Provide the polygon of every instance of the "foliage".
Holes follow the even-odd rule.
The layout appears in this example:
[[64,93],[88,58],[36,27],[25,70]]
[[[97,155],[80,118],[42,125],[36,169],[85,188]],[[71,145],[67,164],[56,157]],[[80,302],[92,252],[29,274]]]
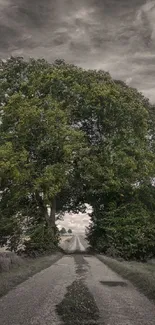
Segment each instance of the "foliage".
[[17,251],[20,244],[21,244],[22,228],[22,224],[21,219],[19,215],[17,215],[16,218],[11,217],[5,218],[4,215],[1,219],[0,217],[0,246],[4,246],[7,245],[8,249],[15,252]]
[[24,241],[25,249],[26,254],[29,256],[35,257],[39,255],[50,253],[51,253],[57,249],[57,247],[59,239],[58,231],[56,228],[55,235],[53,232],[51,228],[47,227],[48,226],[43,223],[41,223],[33,227],[32,226],[29,230],[30,239]]
[[66,229],[64,227],[60,230],[60,234],[64,235],[65,234],[67,233]]
[[[129,259],[133,259],[145,261],[155,256],[155,248],[154,244],[155,232],[155,222],[154,217],[144,202],[138,201],[122,204],[118,207],[107,212],[103,211],[105,210],[99,212],[100,218],[96,218],[93,222],[88,230],[87,235],[92,246],[99,251],[113,257],[121,257],[127,260]],[[91,218],[94,218],[93,214]]]
[[69,234],[72,234],[72,230],[70,228],[68,231]]
[[[37,222],[54,230],[55,226],[55,221],[56,207],[59,197],[68,185],[74,159],[80,156],[80,152],[85,146],[84,136],[82,132],[73,128],[70,119],[68,112],[64,110],[63,102],[56,98],[56,96],[51,92],[51,88],[56,89],[55,78],[57,70],[43,60],[25,62],[20,58],[12,58],[5,62],[1,62],[0,81],[1,95],[1,122],[0,129],[1,133],[0,148],[1,190],[1,214],[6,221],[7,229],[11,221],[15,222],[19,214],[22,223],[26,217],[34,219],[35,227]],[[5,231],[2,226],[2,236],[4,241],[5,235]],[[50,207],[51,213],[48,213],[47,207]],[[6,234],[10,236],[8,229]]]
[[[0,79],[1,122],[0,127],[1,136],[0,143],[1,194],[0,209],[0,230],[3,244],[7,235],[12,236],[15,232],[13,224],[20,224],[18,234],[23,228],[22,224],[27,220],[25,227],[31,232],[31,238],[40,251],[39,237],[48,231],[48,237],[55,243],[56,232],[54,220],[66,211],[84,211],[86,202],[93,207],[92,224],[88,232],[88,237],[93,247],[104,252],[113,252],[128,259],[131,258],[144,259],[155,254],[153,245],[155,220],[154,215],[154,188],[151,183],[155,173],[154,167],[155,145],[154,137],[155,121],[154,108],[145,97],[135,89],[127,86],[124,82],[112,79],[109,73],[102,71],[86,70],[66,63],[62,60],[56,60],[52,65],[43,60],[37,60],[31,59],[27,62],[20,58],[12,58],[1,62]],[[43,238],[42,245],[44,251],[47,244]]]

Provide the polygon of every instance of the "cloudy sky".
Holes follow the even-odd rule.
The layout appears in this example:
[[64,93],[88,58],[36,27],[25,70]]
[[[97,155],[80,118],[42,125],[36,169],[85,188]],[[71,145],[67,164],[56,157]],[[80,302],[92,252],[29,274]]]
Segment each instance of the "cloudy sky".
[[68,229],[73,229],[71,230],[75,233],[85,233],[85,229],[87,228],[91,221],[89,215],[92,211],[91,207],[87,204],[86,205],[86,213],[72,214],[66,213],[63,219],[57,221],[58,228],[61,229],[63,226],[68,232]]
[[[5,58],[11,55],[18,55],[28,57],[43,57],[52,62],[55,58],[63,58],[67,61],[77,64],[85,68],[103,69],[110,72],[113,77],[126,81],[128,84],[137,88],[145,94],[153,102],[155,102],[155,5],[155,0],[0,0],[0,57]],[[74,229],[74,223],[80,224],[80,216],[68,217],[68,224],[71,223]],[[85,216],[83,216],[83,225],[85,222]]]
[[155,75],[155,0],[67,0],[0,0],[0,56],[5,57],[11,55],[17,55],[39,57],[44,57],[51,61],[58,57],[82,66],[85,68],[103,69],[110,72],[113,77],[124,80],[144,93],[151,101],[155,101],[154,81]]
[[63,226],[68,231],[69,227],[75,233],[85,233],[85,229],[89,224],[90,223],[90,219],[87,213],[83,214],[82,213],[76,214],[68,214],[66,213],[62,221],[58,221],[57,224],[58,224],[58,228],[61,229]]

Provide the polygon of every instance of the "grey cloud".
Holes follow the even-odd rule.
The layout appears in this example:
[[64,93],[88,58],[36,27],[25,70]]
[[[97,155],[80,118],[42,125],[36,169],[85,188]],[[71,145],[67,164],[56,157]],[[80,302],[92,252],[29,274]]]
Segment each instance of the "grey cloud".
[[148,95],[151,100],[155,102],[155,93],[153,95],[155,67],[154,63],[155,37],[155,1],[137,0],[78,0],[43,0],[0,0],[0,56],[4,58],[13,55],[22,55],[26,57],[32,56],[37,57],[44,57],[50,61],[54,60],[58,57],[79,65],[85,68],[103,69],[110,72],[113,77],[125,80],[130,80],[130,85],[137,87],[141,91]]

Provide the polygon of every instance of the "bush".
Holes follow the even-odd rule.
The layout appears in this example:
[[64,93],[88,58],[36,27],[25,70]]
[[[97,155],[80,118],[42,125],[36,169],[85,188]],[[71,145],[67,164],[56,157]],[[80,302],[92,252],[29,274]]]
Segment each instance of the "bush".
[[151,219],[149,214],[145,208],[141,205],[135,204],[131,204],[122,206],[116,210],[106,214],[103,218],[96,221],[93,225],[91,229],[89,229],[88,236],[90,243],[96,250],[114,258],[119,257],[123,258],[127,260],[132,259],[145,261],[154,257],[155,255],[155,247],[154,243],[155,233],[155,225]]
[[39,224],[39,225],[32,228],[30,233],[30,231],[29,230],[29,235],[30,239],[24,241],[25,248],[25,252],[30,256],[38,256],[43,254],[52,252],[57,249],[58,244],[59,240],[59,237],[58,232],[56,227],[55,232],[55,234],[54,235],[53,229],[51,229],[42,224]]
[[17,252],[18,250],[19,245],[21,244],[21,240],[22,232],[21,222],[20,218],[16,217],[8,219],[3,217],[1,218],[0,219],[0,246],[2,247],[6,245],[7,245],[8,249],[11,251]]
[[10,252],[2,252],[4,253],[0,253],[0,272],[7,272],[11,270],[9,269],[15,268],[13,267],[19,266],[23,264],[23,262],[22,258],[21,258],[14,253]]

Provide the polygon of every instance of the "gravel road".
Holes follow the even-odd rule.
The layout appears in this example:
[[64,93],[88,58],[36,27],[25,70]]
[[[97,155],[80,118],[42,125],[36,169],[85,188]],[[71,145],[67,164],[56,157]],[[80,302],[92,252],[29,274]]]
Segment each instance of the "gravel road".
[[[155,305],[140,293],[129,283],[112,271],[94,256],[88,255],[84,251],[83,254],[67,254],[50,267],[32,277],[8,293],[7,295],[0,299],[0,324],[7,325],[100,325],[155,325]],[[69,250],[73,253],[73,250],[77,251],[77,248],[83,251],[87,246],[80,236],[75,236],[69,246]]]

